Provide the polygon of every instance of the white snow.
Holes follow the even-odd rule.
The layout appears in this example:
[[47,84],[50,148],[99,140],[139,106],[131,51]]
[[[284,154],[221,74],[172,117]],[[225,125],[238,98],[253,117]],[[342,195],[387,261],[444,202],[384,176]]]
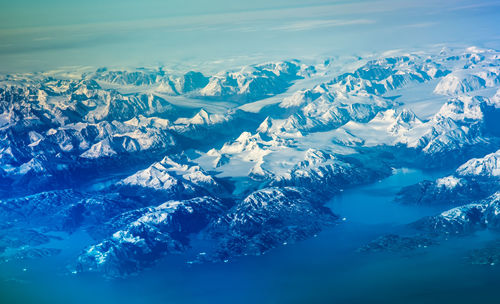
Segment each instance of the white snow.
[[91,146],[90,149],[81,154],[81,157],[85,158],[94,159],[100,158],[103,157],[109,157],[114,155],[117,154],[112,148],[109,139],[105,139]]
[[464,176],[479,176],[500,177],[500,150],[496,151],[496,152],[489,154],[482,158],[475,158],[468,161],[457,169],[457,174]]
[[439,187],[443,187],[448,189],[452,189],[459,185],[461,181],[460,178],[457,178],[453,176],[448,176],[436,180],[437,186]]

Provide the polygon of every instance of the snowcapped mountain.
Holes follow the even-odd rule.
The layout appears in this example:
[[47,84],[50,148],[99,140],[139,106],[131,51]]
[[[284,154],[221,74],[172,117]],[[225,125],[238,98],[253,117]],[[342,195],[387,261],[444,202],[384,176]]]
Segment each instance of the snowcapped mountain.
[[441,236],[469,234],[479,230],[490,229],[498,229],[500,221],[498,209],[499,211],[500,194],[497,192],[486,199],[477,203],[473,203],[461,206],[445,211],[438,215],[425,218],[414,223],[413,226],[420,230]]
[[[40,256],[58,253],[38,245],[47,243],[52,232],[70,234],[83,229],[92,239],[77,258],[76,272],[97,271],[112,277],[128,275],[149,267],[168,254],[191,255],[202,252],[195,260],[221,261],[248,254],[259,255],[277,246],[311,237],[339,219],[324,203],[345,189],[373,182],[392,175],[395,168],[408,167],[422,169],[457,170],[434,181],[425,181],[402,189],[396,200],[408,204],[467,205],[424,221],[422,227],[443,227],[442,231],[474,231],[497,221],[491,196],[499,190],[500,106],[499,51],[475,48],[398,55],[377,59],[358,59],[354,64],[306,63],[296,60],[258,64],[208,75],[198,71],[178,72],[162,68],[127,70],[101,70],[70,77],[47,73],[8,75],[0,76],[0,198],[0,217],[6,224],[1,230],[13,236],[5,240],[16,256]],[[371,245],[395,243],[411,248],[426,240],[386,237]],[[32,234],[33,245],[17,240]]]
[[91,79],[98,80],[103,82],[121,85],[134,85],[138,86],[143,85],[150,85],[157,82],[164,76],[165,76],[165,72],[161,69],[148,71],[144,69],[136,71],[111,71],[105,68],[100,68],[94,73],[88,76]]
[[406,55],[370,61],[368,63],[351,73],[345,73],[335,78],[327,84],[337,87],[342,92],[366,92],[370,94],[382,95],[387,92],[407,85],[412,82],[424,82],[436,78],[442,77],[450,72],[440,61],[427,61],[426,58],[416,55]]
[[163,68],[155,69],[146,69],[144,68],[133,71],[121,70],[109,70],[105,68],[102,68],[93,73],[86,75],[86,79],[91,79],[107,85],[113,85],[119,87],[127,86],[146,87],[154,87],[157,92],[165,93],[171,95],[178,95],[190,92],[205,87],[210,79],[199,72],[192,71],[179,75],[169,75]]
[[200,248],[206,250],[214,250],[209,254],[204,254],[198,258],[220,260],[245,254],[260,254],[274,247],[306,238],[318,232],[326,225],[333,225],[338,217],[313,198],[312,194],[302,188],[282,187],[284,188],[267,188],[254,192],[228,209],[221,201],[208,197],[200,197],[182,201],[169,201],[158,206],[139,209],[125,213],[113,218],[103,226],[110,236],[100,243],[91,246],[78,258],[77,271],[100,271],[111,277],[116,277],[131,274],[150,266],[164,255],[184,252],[189,245],[190,235],[204,230],[203,235],[217,243],[215,249]]
[[79,229],[93,229],[92,227],[101,225],[113,217],[125,211],[141,206],[139,202],[126,199],[115,194],[95,193],[88,193],[71,190],[57,190],[53,191],[41,192],[36,194],[23,197],[6,199],[0,201],[0,216],[3,222],[7,225],[21,225],[25,228],[36,229],[41,229],[41,233],[50,232],[61,232],[72,233]]
[[282,174],[275,176],[269,184],[275,186],[292,186],[303,187],[309,189],[314,189],[318,195],[335,193],[341,191],[345,188],[369,182],[389,175],[388,168],[378,168],[366,166],[356,161],[346,162],[331,154],[327,154],[319,150],[309,149],[304,153],[304,159],[299,162]]
[[199,72],[191,71],[180,75],[168,74],[164,69],[138,69],[134,71],[99,69],[94,73],[90,73],[84,78],[114,87],[138,87],[169,95],[187,95],[194,97],[240,101],[252,101],[278,94],[283,92],[297,79],[309,76],[315,72],[314,67],[305,65],[295,60],[263,64],[243,67],[238,71],[223,71],[208,77]]
[[188,246],[190,234],[198,232],[204,227],[223,210],[223,204],[214,198],[206,197],[200,197],[182,201],[168,201],[158,206],[145,208],[133,211],[111,219],[106,227],[120,229],[116,231],[110,231],[110,237],[101,242],[86,249],[78,259],[76,271],[100,271],[111,277],[121,276],[134,273],[152,265],[157,260],[168,253],[178,253],[184,250]]
[[310,237],[321,230],[326,225],[332,225],[337,221],[338,217],[316,199],[312,193],[302,188],[284,187],[275,187],[258,190],[252,193],[236,204],[223,216],[209,226],[208,233],[220,243],[214,253],[214,258],[224,260],[235,256],[248,254],[259,255],[274,247],[304,239]]
[[444,77],[440,81],[434,90],[434,93],[453,96],[465,94],[477,90],[488,88],[494,88],[498,86],[500,82],[500,74],[496,66],[498,59],[494,51],[469,48],[466,53],[458,56],[447,57],[447,61],[452,61],[463,62],[463,69],[454,71]]
[[285,120],[270,123],[273,127],[267,132],[286,131],[290,133],[297,130],[303,132],[335,129],[351,121],[365,123],[373,119],[378,112],[391,108],[396,105],[390,99],[384,98],[383,94],[395,89],[403,87],[412,83],[422,83],[443,76],[447,72],[439,70],[434,66],[422,63],[423,59],[416,56],[405,56],[384,59],[369,62],[352,73],[345,73],[336,77],[332,80],[318,85],[312,89],[298,91],[291,96],[286,98],[279,104],[279,108],[294,109],[295,113]]
[[487,208],[487,206],[483,204],[468,204],[468,205],[457,207],[446,211],[436,216],[425,218],[415,223],[414,225],[422,230],[432,233],[448,235],[453,235],[469,234],[483,228],[484,223],[483,216]]
[[275,151],[280,151],[287,148],[291,143],[279,138],[274,138],[267,140],[263,139],[259,133],[253,134],[249,132],[242,132],[234,141],[225,143],[220,149],[212,149],[207,152],[204,158],[210,160],[213,168],[217,168],[220,170],[224,170],[238,167],[238,170],[233,171],[233,176],[252,176],[256,178],[266,177],[265,171],[261,167],[264,162],[264,158]]
[[436,246],[452,238],[465,237],[484,230],[498,231],[500,223],[500,192],[496,192],[485,199],[473,202],[446,210],[436,215],[428,216],[406,225],[400,228],[397,234],[384,235],[372,241],[358,250],[362,252],[373,252],[386,251],[401,252],[426,248],[432,246]]
[[428,166],[433,167],[439,162],[454,163],[465,160],[469,157],[489,151],[498,145],[498,137],[494,128],[500,108],[496,107],[489,98],[479,97],[460,96],[452,99],[443,104],[439,111],[428,120],[424,121],[420,119],[409,109],[391,109],[378,113],[373,119],[366,123],[360,123],[350,122],[339,128],[338,141],[343,142],[346,133],[355,141],[351,140],[355,145],[360,142],[370,146],[375,146],[383,144],[393,146],[404,146],[409,149],[415,150],[424,159]]
[[[135,210],[112,219],[104,226],[110,230],[111,236],[98,244],[90,246],[78,259],[77,271],[100,271],[111,277],[121,276],[134,273],[152,265],[156,260],[169,253],[178,253],[186,249],[189,243],[189,235],[198,232],[204,227],[223,210],[223,204],[214,198],[206,197],[200,197],[182,201],[169,201],[155,207],[151,207]],[[113,228],[119,230],[113,232]]]
[[175,122],[176,124],[185,125],[210,125],[219,124],[223,122],[227,121],[227,117],[224,116],[220,114],[209,114],[203,109],[201,109],[198,113],[191,118],[178,118]]
[[450,74],[446,76],[439,82],[434,91],[436,94],[449,95],[457,95],[469,92],[480,89],[485,87],[486,81],[478,76],[469,74],[463,75]]
[[197,165],[193,165],[184,157],[172,157],[166,156],[161,161],[153,163],[152,165],[129,176],[116,183],[113,187],[123,193],[129,193],[135,196],[146,195],[154,195],[157,201],[159,197],[172,199],[192,197],[203,194],[214,193],[222,194],[225,190],[215,180],[212,176],[208,174]]
[[[115,121],[110,123],[106,121],[97,123],[74,123],[58,126],[48,122],[34,127],[23,128],[21,132],[17,131],[18,125],[9,125],[0,130],[3,138],[0,149],[2,170],[5,180],[3,186],[17,188],[17,184],[23,191],[32,187],[34,191],[47,186],[51,182],[55,182],[54,187],[58,184],[57,180],[76,174],[75,170],[84,169],[101,164],[113,164],[123,158],[136,158],[142,153],[155,153],[172,149],[175,143],[172,133],[166,130],[149,127],[138,129],[130,125]],[[33,179],[34,175],[39,178]]]
[[498,113],[499,109],[490,107],[488,99],[478,98],[463,97],[459,99],[453,99],[446,103],[440,110],[431,120],[429,124],[430,129],[424,134],[420,140],[423,153],[431,155],[437,155],[453,151],[461,151],[466,152],[467,147],[472,147],[480,144],[485,145],[489,145],[491,141],[495,141],[495,139],[491,139],[489,132],[485,127],[486,121],[493,119]]
[[[260,130],[265,133],[272,134],[279,132],[289,134],[318,131],[333,129],[340,127],[350,121],[367,122],[372,118],[380,111],[391,107],[392,103],[377,96],[363,95],[340,97],[333,98],[325,94],[309,102],[304,101],[302,106],[296,112],[286,119],[270,119]],[[289,103],[279,105],[284,107],[288,107]],[[298,98],[293,96],[290,98]]]
[[468,161],[462,165],[451,175],[440,178],[434,181],[424,181],[417,184],[403,188],[398,195],[397,200],[400,202],[410,204],[439,204],[458,205],[465,202],[484,198],[495,192],[500,190],[500,175],[498,170],[500,150],[480,158],[475,158]]
[[219,98],[223,97],[225,99],[240,101],[252,101],[278,94],[285,91],[290,86],[292,81],[310,74],[314,72],[314,68],[309,66],[303,65],[296,61],[286,61],[282,62],[266,64],[243,68],[237,72],[227,72],[217,74],[211,77],[207,85],[199,91],[199,95],[204,97]]
[[457,169],[456,173],[460,176],[473,177],[471,176],[480,177],[500,177],[500,150],[496,151],[496,152],[489,154],[482,158],[475,158],[468,161]]

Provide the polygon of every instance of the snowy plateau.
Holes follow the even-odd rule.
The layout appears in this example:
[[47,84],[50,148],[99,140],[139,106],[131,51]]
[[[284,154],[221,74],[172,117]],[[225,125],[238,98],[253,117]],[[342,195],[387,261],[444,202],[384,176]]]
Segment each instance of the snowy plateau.
[[444,173],[438,178],[403,187],[394,198],[394,204],[446,206],[447,210],[407,225],[400,233],[376,239],[359,250],[366,251],[417,247],[418,243],[434,246],[445,240],[487,229],[500,230],[500,51],[474,47],[450,48],[421,51],[378,54],[364,57],[334,57],[315,62],[288,60],[245,66],[209,75],[196,71],[173,71],[165,67],[126,69],[101,68],[79,74],[68,71],[0,75],[0,262],[18,259],[31,259],[65,253],[55,243],[85,234],[86,238],[64,268],[76,274],[96,272],[111,279],[139,273],[172,255],[181,256],[189,263],[230,262],[244,255],[260,255],[281,246],[311,238],[326,228],[344,224],[343,215],[333,211],[325,204],[345,190],[377,182],[392,175],[402,167]]

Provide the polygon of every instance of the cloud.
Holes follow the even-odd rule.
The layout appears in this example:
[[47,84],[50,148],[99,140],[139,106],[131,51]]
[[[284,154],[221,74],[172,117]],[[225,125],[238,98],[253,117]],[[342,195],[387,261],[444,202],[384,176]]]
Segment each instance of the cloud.
[[418,23],[408,24],[401,27],[410,28],[425,28],[435,26],[433,25],[439,24],[436,22],[421,22],[423,23]]
[[460,6],[448,8],[450,9],[447,10],[452,11],[467,10],[485,8],[492,7],[496,7],[500,6],[500,3],[497,1],[492,1],[490,2],[477,3],[473,4]]
[[43,41],[52,40],[55,38],[53,37],[46,36],[44,37],[37,37],[32,40],[34,41]]
[[337,27],[342,26],[356,25],[367,24],[372,24],[376,22],[374,20],[366,19],[344,20],[334,19],[329,20],[305,20],[296,22],[292,22],[287,24],[278,26],[273,28],[274,30],[289,31],[303,31],[316,29],[321,28]]

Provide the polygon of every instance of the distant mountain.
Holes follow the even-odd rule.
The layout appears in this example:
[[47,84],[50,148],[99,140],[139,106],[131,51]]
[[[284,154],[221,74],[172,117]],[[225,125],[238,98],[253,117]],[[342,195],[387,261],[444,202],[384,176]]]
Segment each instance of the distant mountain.
[[122,86],[137,87],[136,90],[147,89],[170,95],[183,95],[187,94],[192,97],[208,98],[238,101],[252,101],[282,93],[291,85],[293,81],[311,74],[315,72],[314,67],[302,64],[298,61],[283,61],[274,63],[269,63],[244,67],[238,71],[224,71],[208,77],[199,72],[192,71],[179,75],[169,74],[162,69],[139,69],[134,71],[122,70],[110,70],[102,68],[93,73],[85,75],[86,79],[117,87]]
[[500,173],[499,169],[500,163],[500,150],[480,158],[475,158],[468,161],[457,169],[453,175],[440,178],[434,181],[425,181],[403,188],[399,193],[396,200],[402,203],[409,204],[437,204],[458,205],[470,201],[484,198],[495,192],[500,190]]
[[[487,198],[453,208],[432,216],[425,217],[409,224],[404,227],[399,229],[398,234],[391,234],[382,236],[370,242],[358,250],[362,252],[378,252],[382,251],[403,252],[414,250],[422,250],[431,246],[436,246],[453,238],[468,237],[475,233],[486,230],[497,231],[500,226],[500,192],[496,192]],[[476,265],[476,257],[472,261]],[[485,264],[484,261],[479,264]]]
[[429,232],[431,234],[435,234],[443,236],[462,235],[471,233],[488,228],[493,230],[498,229],[500,223],[499,210],[500,194],[496,193],[482,201],[461,206],[448,210],[436,216],[428,217],[414,223],[413,226],[420,230]]

